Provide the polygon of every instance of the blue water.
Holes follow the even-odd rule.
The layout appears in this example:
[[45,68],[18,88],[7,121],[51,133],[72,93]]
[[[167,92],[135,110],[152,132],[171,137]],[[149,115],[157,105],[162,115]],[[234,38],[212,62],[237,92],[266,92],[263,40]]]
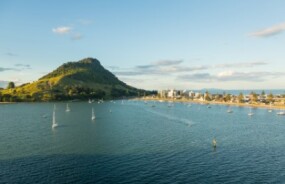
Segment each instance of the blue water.
[[[89,104],[85,102],[68,103],[72,112],[65,112],[66,103],[56,103],[56,120],[59,125],[56,129],[51,129],[52,119],[53,103],[24,103],[0,105],[0,183],[285,183],[285,116],[276,116],[276,111],[270,113],[265,109],[253,109],[254,116],[248,117],[249,108],[233,107],[233,113],[227,113],[228,106],[212,105],[210,109],[205,105],[193,104],[189,107],[187,103],[173,103],[173,107],[169,107],[167,102],[160,103],[156,102],[155,107],[151,107],[154,102],[145,103],[141,101],[115,101],[115,103],[110,102]],[[91,120],[91,110],[93,106],[96,114],[95,122]],[[217,148],[213,150],[211,143],[214,136],[217,141]]]

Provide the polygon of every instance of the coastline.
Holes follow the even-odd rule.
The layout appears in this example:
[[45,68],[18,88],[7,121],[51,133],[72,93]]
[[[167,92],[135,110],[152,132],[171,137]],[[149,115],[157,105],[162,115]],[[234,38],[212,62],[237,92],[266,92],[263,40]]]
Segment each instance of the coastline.
[[147,101],[172,102],[188,103],[205,104],[221,105],[230,106],[245,107],[262,108],[271,109],[275,109],[279,110],[281,109],[285,109],[285,105],[272,105],[272,106],[264,104],[255,104],[241,103],[227,102],[209,101],[192,100],[188,99],[177,99],[161,98],[143,97],[141,98],[134,98],[137,100]]
[[[253,104],[245,103],[227,102],[209,101],[204,101],[187,99],[183,98],[184,99],[176,99],[162,98],[144,97],[137,97],[135,98],[129,98],[129,100],[133,100],[148,101],[167,102],[186,103],[192,103],[204,105],[211,105],[209,104],[218,105],[230,106],[245,107],[262,108],[269,109],[273,109],[277,110],[284,109],[285,111],[285,105],[272,105],[272,106],[265,104]],[[17,102],[0,102],[0,106],[2,104],[10,104],[19,103]],[[35,102],[27,102],[30,103],[35,103]]]

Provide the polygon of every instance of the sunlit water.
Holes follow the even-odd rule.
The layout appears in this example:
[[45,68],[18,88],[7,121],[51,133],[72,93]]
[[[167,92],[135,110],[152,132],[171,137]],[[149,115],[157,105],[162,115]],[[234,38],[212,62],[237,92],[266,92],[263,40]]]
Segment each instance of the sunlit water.
[[[53,103],[25,103],[0,105],[0,183],[285,183],[285,116],[276,116],[276,110],[270,113],[265,109],[253,109],[254,116],[248,117],[249,108],[233,107],[233,113],[227,113],[228,106],[212,105],[210,109],[205,105],[193,104],[190,108],[188,104],[176,103],[170,108],[166,102],[162,103],[156,102],[155,107],[151,107],[155,102],[145,103],[141,101],[116,101],[99,104],[83,102],[69,103],[70,112],[65,112],[66,103],[56,103],[56,121],[59,126],[52,130],[52,123]],[[215,136],[218,147],[214,150],[210,143]],[[96,119],[91,121],[92,107],[94,108]]]

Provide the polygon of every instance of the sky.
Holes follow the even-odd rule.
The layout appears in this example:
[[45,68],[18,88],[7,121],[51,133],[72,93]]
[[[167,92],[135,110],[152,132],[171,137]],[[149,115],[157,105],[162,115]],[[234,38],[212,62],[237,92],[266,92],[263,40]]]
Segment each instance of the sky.
[[231,89],[285,89],[285,19],[285,0],[252,0],[248,1],[230,0],[152,0],[135,1],[131,0],[69,1],[5,0],[1,0],[0,5],[0,87],[6,87],[8,81],[13,81],[18,85],[23,83],[35,81],[42,76],[52,71],[64,63],[70,61],[76,61],[88,57],[97,58],[105,68],[111,71],[121,80],[134,87],[151,90],[170,89],[201,89],[208,88]]

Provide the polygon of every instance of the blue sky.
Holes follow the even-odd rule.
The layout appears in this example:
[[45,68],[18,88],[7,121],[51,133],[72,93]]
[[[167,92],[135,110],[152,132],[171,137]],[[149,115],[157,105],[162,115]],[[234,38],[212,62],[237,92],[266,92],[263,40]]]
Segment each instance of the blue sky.
[[285,83],[285,54],[283,50],[285,45],[285,0],[253,0],[249,1],[227,0],[176,0],[147,0],[141,1],[125,0],[117,1],[113,0],[89,1],[43,1],[29,0],[25,1],[3,0],[0,5],[0,86],[6,86],[7,81],[14,81],[18,84],[34,81],[43,75],[53,70],[65,62],[70,61],[75,61],[88,57],[93,57],[99,59],[102,65],[117,75],[119,79],[138,88],[151,89],[163,89],[167,88],[186,89],[217,88],[228,89],[285,89]]

